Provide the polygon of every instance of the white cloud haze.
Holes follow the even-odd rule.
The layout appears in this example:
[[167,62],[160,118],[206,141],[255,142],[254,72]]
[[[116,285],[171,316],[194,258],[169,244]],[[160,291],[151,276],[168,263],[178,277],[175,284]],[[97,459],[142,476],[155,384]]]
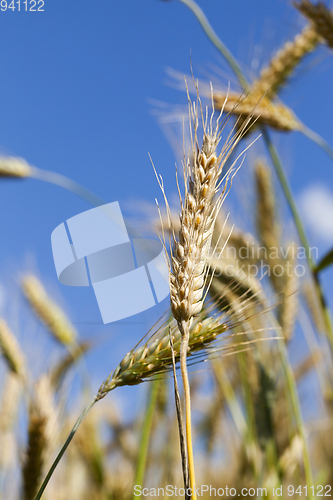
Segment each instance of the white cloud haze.
[[319,238],[324,242],[329,243],[333,243],[333,191],[323,185],[318,185],[310,186],[304,190],[300,197],[300,204],[301,214],[305,223],[314,235]]

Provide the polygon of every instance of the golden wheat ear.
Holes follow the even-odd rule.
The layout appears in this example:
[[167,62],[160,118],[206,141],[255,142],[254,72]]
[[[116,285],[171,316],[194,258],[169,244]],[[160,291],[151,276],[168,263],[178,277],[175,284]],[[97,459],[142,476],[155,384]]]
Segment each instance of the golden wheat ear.
[[0,318],[0,353],[4,357],[8,367],[12,372],[24,379],[26,372],[26,364],[24,356],[21,350],[17,340],[5,321]]
[[[216,109],[221,110],[223,105],[225,112],[229,113],[237,117],[237,128],[243,127],[245,120],[246,122],[251,115],[254,123],[256,121],[258,125],[266,125],[283,132],[294,131],[298,131],[302,129],[302,124],[291,110],[286,106],[279,102],[273,102],[267,97],[252,91],[240,100],[239,94],[218,91],[214,93],[214,102]],[[249,132],[254,129],[248,128]]]
[[305,56],[313,51],[321,41],[321,39],[315,28],[311,25],[307,25],[293,40],[286,42],[282,48],[273,56],[268,65],[260,72],[260,76],[252,84],[252,92],[259,97],[265,94],[269,98],[273,98],[286,82],[288,78]]
[[0,156],[0,177],[19,178],[23,178],[32,176],[32,168],[23,158]]
[[326,6],[324,2],[318,2],[315,4],[308,0],[302,0],[299,2],[294,2],[294,6],[310,21],[312,27],[315,31],[320,40],[328,45],[328,47],[333,48],[333,12]]
[[28,434],[28,442],[22,468],[23,482],[23,496],[24,500],[33,500],[38,490],[39,483],[43,473],[46,461],[50,452],[53,438],[54,425],[57,417],[57,413],[53,404],[53,393],[48,375],[43,375],[35,385],[34,392],[29,411]]
[[64,313],[48,296],[41,282],[34,276],[31,275],[24,278],[22,284],[23,291],[32,309],[36,315],[57,341],[66,346],[71,346],[76,344],[77,332]]

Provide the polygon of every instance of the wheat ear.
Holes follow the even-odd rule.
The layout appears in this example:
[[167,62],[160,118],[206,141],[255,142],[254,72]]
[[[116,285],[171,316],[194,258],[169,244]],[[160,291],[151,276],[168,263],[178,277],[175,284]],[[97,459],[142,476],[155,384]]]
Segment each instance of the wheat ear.
[[251,114],[253,120],[262,125],[267,125],[277,130],[286,132],[289,131],[302,130],[302,125],[293,112],[286,106],[278,102],[273,102],[267,97],[251,91],[244,98],[240,98],[239,94],[216,91],[214,94],[214,102],[216,109],[220,110],[223,106],[225,112],[242,117],[237,120],[237,127],[240,129]]
[[256,224],[259,238],[267,252],[267,261],[271,269],[271,276],[272,282],[276,291],[280,293],[282,286],[281,277],[274,274],[274,267],[281,263],[280,253],[281,241],[281,229],[278,222],[276,212],[276,202],[272,176],[270,169],[264,160],[257,160],[255,167],[255,177],[257,201],[256,202]]
[[327,6],[321,1],[315,4],[314,4],[308,0],[302,0],[299,2],[294,2],[295,7],[304,15],[307,17],[316,33],[319,38],[324,40],[330,48],[333,48],[333,12],[327,8]]
[[26,371],[25,366],[25,361],[24,356],[21,350],[16,338],[7,325],[5,321],[0,319],[0,352],[4,357],[9,369],[14,373],[18,375],[23,379]]
[[0,447],[1,451],[0,458],[0,469],[4,469],[10,465],[14,465],[16,461],[15,450],[16,452],[16,438],[14,429],[17,419],[23,385],[22,380],[14,373],[10,371],[6,377],[1,395],[0,406]]
[[297,250],[292,244],[288,249],[288,254],[291,247],[292,251],[292,255],[287,260],[285,264],[284,275],[284,279],[283,300],[281,305],[280,322],[286,342],[290,341],[294,330],[298,311],[298,292],[299,280],[295,272],[295,268],[297,264],[297,260],[296,256]]
[[73,346],[76,342],[77,333],[64,313],[48,296],[43,286],[35,276],[27,276],[23,279],[22,286],[24,293],[33,310],[38,317],[47,328],[57,341],[66,346]]
[[26,453],[22,469],[23,479],[23,496],[24,500],[33,500],[37,492],[40,479],[43,472],[45,462],[51,445],[56,415],[52,399],[52,391],[48,377],[45,375],[40,378],[35,387],[35,394],[30,408],[28,430],[28,441]]
[[308,25],[291,41],[286,42],[284,46],[276,53],[267,66],[261,72],[259,78],[252,83],[252,92],[259,97],[265,94],[268,98],[272,98],[283,85],[294,69],[307,54],[313,51],[320,41],[320,37],[312,25]]
[[0,156],[0,177],[19,178],[23,178],[32,176],[32,168],[24,159],[16,157],[4,157]]

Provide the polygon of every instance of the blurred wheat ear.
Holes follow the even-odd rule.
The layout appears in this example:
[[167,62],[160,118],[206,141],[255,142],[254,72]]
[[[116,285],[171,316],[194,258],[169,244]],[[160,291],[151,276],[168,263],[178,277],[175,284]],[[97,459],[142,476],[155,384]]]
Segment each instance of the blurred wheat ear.
[[321,39],[319,35],[312,25],[308,25],[291,41],[286,42],[284,46],[273,56],[268,66],[261,70],[259,78],[252,83],[252,93],[258,96],[266,95],[269,98],[273,98],[286,82],[288,78],[304,57],[315,49]]
[[16,339],[16,338],[9,328],[4,320],[0,319],[0,352],[4,357],[9,369],[14,373],[24,379],[26,372],[26,364],[24,356]]
[[70,346],[75,345],[76,342],[77,332],[63,312],[48,296],[42,284],[36,277],[31,275],[24,278],[22,284],[23,291],[33,311],[54,337],[57,341],[66,346]]
[[329,10],[325,3],[320,1],[314,4],[308,0],[300,0],[300,2],[294,2],[295,7],[304,15],[307,17],[310,22],[311,26],[316,32],[317,35],[323,43],[327,43],[328,47],[333,48],[333,12]]
[[[238,93],[217,91],[214,94],[214,101],[216,109],[220,110],[224,106],[225,112],[238,116],[237,123],[238,128],[242,127],[251,114],[253,120],[252,125],[255,121],[260,125],[267,125],[279,131],[287,132],[288,131],[297,131],[302,129],[302,125],[291,109],[279,102],[273,102],[269,99],[251,91],[243,97],[240,97]],[[254,128],[248,128],[248,130],[254,130]]]
[[19,178],[23,178],[32,176],[32,168],[24,159],[15,157],[0,157],[0,177]]
[[30,405],[28,429],[28,442],[22,469],[23,481],[23,496],[24,500],[33,500],[38,490],[39,482],[44,470],[45,464],[52,442],[54,422],[58,416],[53,405],[52,397],[53,393],[48,376],[44,375],[36,384],[34,390],[34,395]]

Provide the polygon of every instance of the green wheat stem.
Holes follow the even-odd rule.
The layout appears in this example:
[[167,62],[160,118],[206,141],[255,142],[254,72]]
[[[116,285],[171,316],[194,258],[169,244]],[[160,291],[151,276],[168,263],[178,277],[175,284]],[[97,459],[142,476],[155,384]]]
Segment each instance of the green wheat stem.
[[[148,402],[144,418],[141,434],[139,452],[136,471],[135,475],[134,484],[136,486],[138,485],[143,486],[143,483],[146,469],[147,459],[150,441],[152,426],[153,419],[155,411],[159,387],[160,387],[160,379],[155,379],[151,384],[149,394]],[[134,492],[133,499],[141,498],[141,495],[137,496]]]
[[84,410],[79,417],[75,423],[66,441],[57,456],[49,470],[36,496],[34,500],[40,500],[45,490],[47,485],[53,474],[57,466],[60,461],[73,438],[80,425],[87,414],[94,404],[99,400],[98,396],[95,396],[88,406]]
[[196,17],[207,36],[213,44],[219,51],[227,61],[233,70],[242,86],[245,90],[248,86],[248,83],[238,63],[233,56],[229,50],[219,38],[210,24],[207,18],[201,8],[192,0],[177,0],[179,1],[187,6],[193,13]]

